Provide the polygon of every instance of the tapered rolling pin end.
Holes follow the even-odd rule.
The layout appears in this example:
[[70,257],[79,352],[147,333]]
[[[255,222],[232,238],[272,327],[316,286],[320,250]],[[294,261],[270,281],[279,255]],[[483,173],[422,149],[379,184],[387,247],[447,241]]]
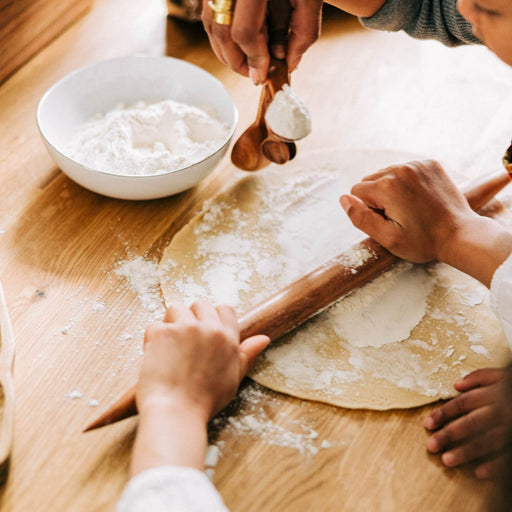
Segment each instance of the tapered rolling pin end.
[[129,417],[136,415],[138,412],[135,399],[136,390],[135,385],[127,391],[112,405],[101,415],[84,429],[83,433],[117,422]]
[[504,188],[509,184],[512,178],[511,175],[501,170],[487,177],[485,181],[473,186],[468,190],[464,191],[467,200],[471,208],[475,211],[477,211],[488,203]]

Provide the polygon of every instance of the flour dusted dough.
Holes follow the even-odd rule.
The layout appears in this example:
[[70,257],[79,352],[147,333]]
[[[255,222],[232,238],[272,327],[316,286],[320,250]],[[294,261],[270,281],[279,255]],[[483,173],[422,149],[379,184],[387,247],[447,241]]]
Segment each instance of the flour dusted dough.
[[[412,407],[454,396],[453,382],[476,368],[503,365],[508,360],[509,352],[499,324],[490,309],[487,290],[476,281],[443,264],[416,266],[404,263],[345,298],[304,325],[272,344],[251,371],[251,378],[269,388],[296,396],[346,407],[380,409]],[[160,265],[161,286],[167,304],[178,301],[190,302],[205,295],[215,303],[229,303],[240,313],[340,253],[351,249],[365,235],[352,226],[339,205],[339,196],[365,175],[392,164],[411,160],[415,155],[383,151],[324,151],[301,155],[285,166],[271,166],[255,174],[239,174],[232,185],[208,204],[203,211],[178,233],[164,252]]]

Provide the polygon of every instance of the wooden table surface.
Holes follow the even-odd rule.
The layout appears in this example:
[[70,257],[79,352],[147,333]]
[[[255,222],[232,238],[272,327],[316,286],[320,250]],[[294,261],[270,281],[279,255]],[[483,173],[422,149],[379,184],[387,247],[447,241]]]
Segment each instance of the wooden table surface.
[[[41,52],[0,87],[0,272],[17,342],[15,371],[16,401],[15,441],[9,478],[0,495],[1,511],[111,511],[127,479],[129,458],[137,422],[135,418],[83,435],[81,429],[135,380],[141,357],[142,331],[152,315],[113,270],[119,262],[138,256],[157,262],[162,247],[201,208],[203,201],[215,194],[234,172],[228,158],[196,188],[174,197],[148,202],[128,202],[101,197],[71,182],[51,161],[37,133],[35,114],[38,101],[49,86],[75,68],[100,59],[137,53],[178,57],[199,65],[219,78],[232,94],[240,112],[239,134],[254,119],[260,90],[216,60],[201,26],[167,20],[164,1],[96,0],[92,10]],[[299,152],[320,148],[386,148],[410,151],[445,160],[458,171],[472,176],[498,167],[510,134],[512,72],[484,48],[447,49],[437,43],[414,41],[405,35],[366,31],[350,16],[328,8],[321,38],[307,54],[293,78],[294,87],[307,103],[313,116],[313,133],[298,145]],[[422,420],[432,407],[386,412],[354,411],[313,403],[250,387],[246,391],[250,399],[231,408],[234,420],[249,414],[269,422],[267,431],[235,430],[236,421],[212,430],[212,440],[222,448],[213,478],[231,511],[478,511],[491,487],[474,479],[469,470],[444,470],[437,457],[425,454]]]

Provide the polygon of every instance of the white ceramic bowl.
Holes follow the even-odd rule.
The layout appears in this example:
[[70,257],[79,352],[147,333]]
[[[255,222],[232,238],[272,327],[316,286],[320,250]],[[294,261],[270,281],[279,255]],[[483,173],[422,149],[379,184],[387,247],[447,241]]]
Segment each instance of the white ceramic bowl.
[[[227,150],[237,124],[238,114],[233,100],[220,81],[199,67],[178,59],[166,57],[132,56],[101,61],[74,71],[52,86],[42,97],[37,110],[37,124],[43,140],[50,154],[62,171],[73,180],[88,189],[107,196],[124,199],[152,199],[176,194],[192,187],[212,172]],[[80,125],[98,113],[104,113],[115,108],[121,103],[132,104],[138,101],[154,102],[170,99],[214,111],[218,119],[229,127],[225,140],[206,158],[190,166],[160,174],[144,175],[121,175],[85,166],[66,155],[66,149]]]

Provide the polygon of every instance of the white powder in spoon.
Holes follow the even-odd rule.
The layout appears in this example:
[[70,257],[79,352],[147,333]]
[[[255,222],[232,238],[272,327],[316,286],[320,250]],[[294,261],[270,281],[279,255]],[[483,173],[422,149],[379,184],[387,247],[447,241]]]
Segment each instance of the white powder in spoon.
[[265,118],[268,127],[277,135],[286,139],[293,140],[298,140],[308,135],[311,131],[311,117],[307,108],[302,100],[289,85],[285,84],[281,90],[277,92],[273,100],[266,111]]
[[93,169],[123,175],[146,175],[159,174],[180,169],[201,161],[221,147],[228,135],[228,127],[200,108],[171,100],[167,100],[154,103],[139,102],[131,106],[121,105],[109,112],[98,114],[81,126],[69,145],[68,152],[69,156],[80,163]]

